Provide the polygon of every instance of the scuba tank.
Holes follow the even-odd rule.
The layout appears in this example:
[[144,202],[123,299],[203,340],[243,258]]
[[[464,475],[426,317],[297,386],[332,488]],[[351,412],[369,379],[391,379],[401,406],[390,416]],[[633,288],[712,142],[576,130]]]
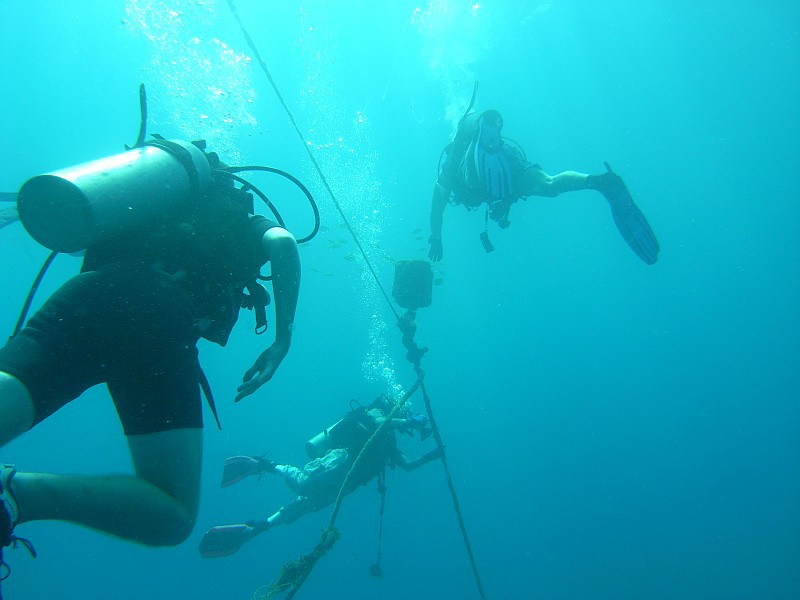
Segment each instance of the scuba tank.
[[[357,450],[361,448],[377,427],[372,418],[368,416],[368,410],[376,408],[382,409],[384,415],[390,411],[387,397],[381,395],[368,406],[361,406],[356,400],[351,400],[351,409],[347,414],[332,425],[324,429],[305,443],[305,449],[308,456],[312,459],[320,458],[332,449],[345,448]],[[357,405],[354,409],[353,403]]]
[[331,426],[324,429],[305,443],[305,449],[308,456],[312,459],[322,458],[329,450],[346,446],[346,441],[350,438],[346,434],[346,430],[351,429],[344,422],[346,418],[342,418]]
[[18,209],[21,223],[37,242],[52,250],[67,253],[83,250],[100,240],[107,239],[168,209],[178,207],[207,186],[211,180],[211,168],[204,152],[192,143],[184,141],[153,140],[125,152],[34,177],[24,183],[18,194]]
[[[141,121],[136,143],[125,152],[34,177],[24,183],[17,194],[1,193],[0,201],[17,201],[13,211],[4,210],[0,217],[6,216],[5,225],[19,219],[30,235],[38,242],[53,251],[40,270],[21,311],[12,338],[20,331],[27,318],[27,314],[43,276],[58,253],[77,253],[150,219],[189,205],[197,194],[204,193],[214,177],[223,177],[240,186],[239,190],[253,193],[262,199],[281,227],[286,226],[277,209],[260,189],[239,175],[243,172],[254,171],[273,173],[289,180],[305,195],[314,214],[314,226],[309,234],[297,240],[298,244],[311,240],[320,231],[320,215],[315,201],[308,189],[295,176],[274,167],[258,166],[220,167],[216,153],[205,154],[205,141],[167,140],[153,133],[154,140],[146,141],[147,105],[145,87],[141,83],[139,90]],[[270,280],[271,276],[257,275],[258,280]]]

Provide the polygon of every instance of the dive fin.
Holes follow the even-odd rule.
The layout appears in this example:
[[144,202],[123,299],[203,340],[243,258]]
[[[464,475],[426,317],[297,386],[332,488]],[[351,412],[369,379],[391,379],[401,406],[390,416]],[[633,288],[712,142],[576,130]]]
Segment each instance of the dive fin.
[[502,151],[493,153],[480,149],[478,155],[479,176],[486,192],[494,199],[501,200],[510,196],[512,191],[512,186],[511,167],[507,157]]
[[252,475],[259,475],[262,471],[262,461],[256,458],[248,456],[234,456],[225,459],[224,463],[221,487],[228,487]]
[[465,157],[465,164],[466,179],[469,185],[481,187],[492,200],[503,200],[511,195],[513,186],[512,171],[511,164],[502,147],[502,138],[498,138],[499,145],[491,150],[487,148],[482,140],[484,135],[482,121],[479,123]]
[[621,177],[614,173],[609,164],[606,162],[607,173],[601,176],[603,180],[603,185],[599,190],[608,201],[616,227],[629,247],[647,264],[651,265],[657,263],[660,247],[657,239],[642,211],[636,206],[628,189]]
[[235,524],[233,525],[217,526],[212,528],[206,532],[201,540],[198,548],[201,555],[206,558],[214,558],[226,556],[236,553],[242,545],[251,539],[256,535],[256,531],[253,526],[246,524]]

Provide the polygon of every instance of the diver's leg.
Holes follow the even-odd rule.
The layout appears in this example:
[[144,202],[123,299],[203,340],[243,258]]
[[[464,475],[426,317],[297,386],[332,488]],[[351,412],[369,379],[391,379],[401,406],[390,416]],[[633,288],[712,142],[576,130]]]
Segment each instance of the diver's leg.
[[280,525],[286,525],[295,521],[301,517],[318,509],[315,502],[311,498],[304,496],[299,496],[290,503],[282,507],[272,515],[267,518],[265,522],[260,522],[256,524],[257,529],[260,525],[264,530],[269,527]]
[[198,428],[171,430],[128,437],[128,441],[136,475],[83,476],[17,472],[11,483],[12,493],[18,505],[20,522],[47,519],[64,520],[96,529],[143,544],[157,546],[179,544],[189,536],[196,520],[199,498],[200,471],[202,456],[202,430]]
[[213,558],[228,556],[235,553],[246,543],[274,526],[288,524],[312,510],[310,500],[304,496],[300,496],[291,503],[283,507],[266,519],[213,527],[204,534],[200,542],[198,549],[202,557]]
[[563,193],[588,189],[588,175],[573,171],[565,171],[553,176],[549,175],[537,166],[532,165],[523,172],[520,182],[520,195],[524,196],[537,195],[535,196],[555,197]]
[[589,175],[573,171],[564,171],[550,178],[550,189],[557,195],[564,193],[578,191],[587,189]]
[[335,494],[327,493],[311,497],[307,496],[299,496],[289,504],[282,507],[266,519],[235,524],[212,527],[205,533],[200,542],[198,550],[203,557],[210,558],[227,556],[236,552],[246,543],[275,526],[289,524],[305,515],[319,510],[332,503],[335,498]]
[[26,387],[15,377],[7,373],[0,371],[0,448],[32,427],[34,419],[34,406],[30,395]]
[[297,494],[300,494],[308,477],[304,471],[292,465],[275,464],[273,472],[279,475],[290,490]]
[[[266,528],[280,525],[284,525],[288,524],[294,520],[288,517],[286,510],[280,509],[267,518],[265,522],[260,522],[259,525],[262,525],[263,529],[266,530]],[[300,514],[295,518],[299,518]]]

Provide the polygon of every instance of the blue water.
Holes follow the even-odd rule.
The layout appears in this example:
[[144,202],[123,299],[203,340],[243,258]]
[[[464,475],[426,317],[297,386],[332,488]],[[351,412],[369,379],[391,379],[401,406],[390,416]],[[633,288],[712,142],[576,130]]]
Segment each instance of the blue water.
[[[236,0],[240,14],[387,289],[396,259],[426,257],[429,205],[437,160],[479,79],[478,109],[500,109],[509,135],[546,171],[602,172],[604,159],[621,173],[662,243],[661,259],[648,268],[621,242],[602,197],[592,191],[526,201],[512,208],[510,230],[489,229],[496,251],[487,256],[478,241],[484,215],[449,206],[445,214],[445,259],[436,269],[433,305],[418,313],[418,340],[429,347],[423,367],[487,596],[493,599],[800,598],[800,407],[800,235],[800,10],[794,2],[455,2],[272,2]],[[268,341],[250,334],[251,315],[244,314],[228,348],[201,347],[225,429],[206,428],[203,497],[198,525],[190,540],[179,548],[146,549],[64,523],[25,523],[17,532],[34,541],[40,558],[7,550],[14,574],[3,586],[4,598],[247,598],[275,577],[284,561],[312,549],[329,515],[325,511],[261,536],[230,559],[202,560],[195,549],[204,529],[217,524],[264,516],[292,497],[276,479],[249,481],[223,491],[218,485],[223,457],[244,452],[302,464],[304,441],[345,412],[350,397],[363,401],[414,382],[390,310],[379,293],[225,1],[103,0],[0,2],[1,191],[13,191],[32,175],[118,152],[137,137],[139,82],[148,85],[151,131],[178,138],[203,138],[233,164],[260,163],[287,169],[307,183],[321,204],[324,232],[300,250],[304,272],[294,345],[275,379],[241,404],[231,402],[240,377]],[[379,495],[369,486],[348,497],[338,520],[343,539],[319,564],[297,598],[478,598],[441,468],[435,463],[415,473],[389,472],[381,580],[367,575],[377,550]],[[126,445],[106,392],[97,388],[3,450],[2,460],[24,470],[86,473],[129,472]],[[15,224],[0,233],[2,327],[10,333],[29,284],[46,253]],[[285,213],[289,227],[302,236],[311,224],[301,196],[275,179],[257,178]],[[77,258],[61,257],[44,282],[37,304],[78,268]],[[402,438],[410,456],[430,448]]]

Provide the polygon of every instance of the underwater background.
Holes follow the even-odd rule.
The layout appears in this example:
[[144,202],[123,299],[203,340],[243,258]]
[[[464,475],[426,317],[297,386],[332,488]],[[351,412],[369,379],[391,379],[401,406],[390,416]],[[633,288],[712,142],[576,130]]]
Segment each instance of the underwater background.
[[[443,262],[436,265],[433,304],[416,315],[426,380],[488,599],[565,598],[800,598],[800,192],[800,8],[795,2],[649,1],[309,1],[235,0],[236,8],[386,289],[391,290],[395,260],[426,258],[430,199],[440,155],[479,82],[476,110],[497,109],[505,116],[505,132],[551,175],[567,169],[600,174],[606,160],[622,175],[661,242],[660,261],[648,268],[620,240],[603,197],[592,190],[518,203],[512,208],[509,230],[488,229],[496,250],[486,255],[478,239],[485,215],[450,206],[445,213]],[[199,522],[190,540],[176,548],[148,549],[61,522],[26,523],[16,533],[32,540],[40,556],[5,549],[13,574],[3,585],[4,598],[247,598],[276,578],[283,562],[313,549],[330,513],[326,510],[260,536],[229,559],[202,560],[195,548],[207,527],[267,516],[293,496],[276,477],[218,487],[225,456],[264,453],[276,461],[304,464],[303,442],[344,414],[351,398],[366,403],[384,391],[408,389],[415,380],[392,315],[225,0],[0,1],[1,191],[15,191],[30,176],[120,152],[135,140],[139,125],[138,84],[148,86],[150,132],[181,139],[204,139],[231,164],[265,164],[287,170],[309,185],[322,210],[322,233],[301,249],[303,278],[292,349],[273,380],[240,404],[231,402],[242,375],[270,339],[252,335],[253,315],[244,311],[227,349],[203,343],[200,356],[215,392],[224,428],[218,431],[206,409],[204,476]],[[413,473],[388,472],[381,579],[368,575],[377,551],[380,498],[373,483],[347,497],[337,523],[343,538],[315,568],[297,598],[478,598],[441,466],[434,462]],[[123,435],[105,388],[98,387],[4,449],[1,460],[22,470],[85,473],[127,472],[131,469]],[[47,253],[17,224],[0,231],[2,328],[10,334],[31,282]],[[311,230],[312,216],[302,195],[277,177],[254,175],[299,237]],[[36,297],[36,306],[79,268],[79,259],[64,255],[55,262]],[[404,451],[414,457],[433,445],[402,437]]]

